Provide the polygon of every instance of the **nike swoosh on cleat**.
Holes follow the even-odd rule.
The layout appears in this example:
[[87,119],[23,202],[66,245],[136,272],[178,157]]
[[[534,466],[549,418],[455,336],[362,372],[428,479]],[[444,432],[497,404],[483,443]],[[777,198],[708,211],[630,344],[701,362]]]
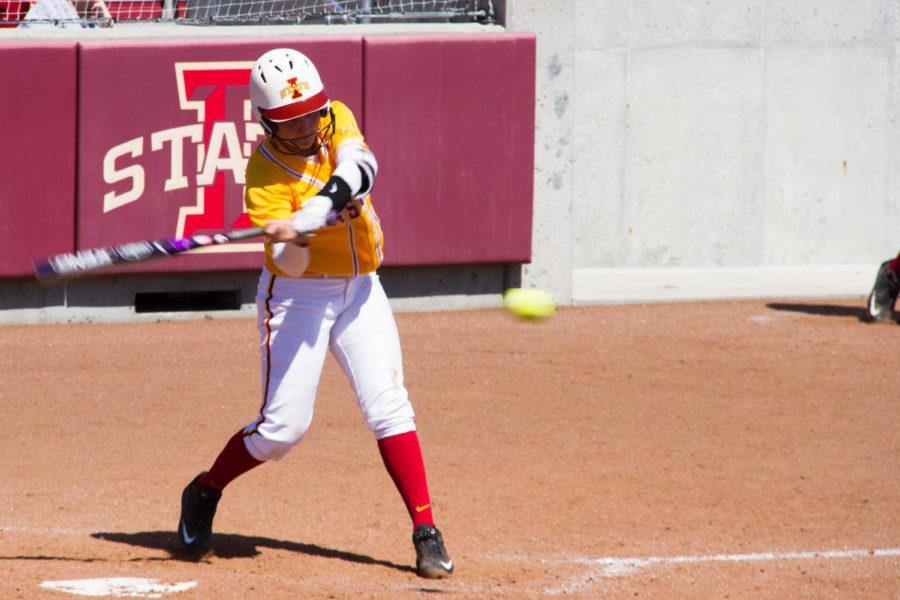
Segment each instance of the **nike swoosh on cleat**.
[[186,545],[191,545],[195,541],[197,536],[189,536],[187,532],[187,528],[183,520],[181,521],[182,537],[183,540]]
[[452,560],[446,562],[440,561],[440,565],[446,570],[448,571],[452,570],[453,566]]

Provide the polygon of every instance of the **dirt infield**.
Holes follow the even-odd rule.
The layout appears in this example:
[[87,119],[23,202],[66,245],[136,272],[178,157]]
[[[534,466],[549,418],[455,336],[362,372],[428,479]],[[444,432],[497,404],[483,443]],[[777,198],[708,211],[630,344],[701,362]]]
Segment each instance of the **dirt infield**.
[[861,324],[863,299],[832,302],[720,302],[568,308],[546,323],[517,322],[498,310],[398,315],[409,389],[417,414],[436,515],[458,570],[450,580],[433,582],[416,578],[408,518],[340,371],[329,357],[309,435],[286,459],[254,470],[227,488],[216,519],[213,555],[195,563],[178,556],[175,529],[182,486],[210,463],[232,433],[253,419],[259,403],[258,351],[253,320],[0,327],[0,393],[6,417],[0,448],[0,598],[65,598],[68,594],[39,587],[44,581],[130,577],[196,585],[172,598],[703,598],[900,598],[900,326]]

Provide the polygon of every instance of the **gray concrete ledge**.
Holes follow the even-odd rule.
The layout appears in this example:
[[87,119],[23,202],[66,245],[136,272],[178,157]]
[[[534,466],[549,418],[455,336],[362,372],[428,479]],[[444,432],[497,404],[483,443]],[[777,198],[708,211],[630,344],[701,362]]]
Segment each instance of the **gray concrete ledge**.
[[691,300],[753,299],[762,298],[848,298],[868,295],[874,282],[878,264],[849,264],[843,265],[722,268],[610,269],[593,268],[577,269],[573,272],[573,304],[656,302]]

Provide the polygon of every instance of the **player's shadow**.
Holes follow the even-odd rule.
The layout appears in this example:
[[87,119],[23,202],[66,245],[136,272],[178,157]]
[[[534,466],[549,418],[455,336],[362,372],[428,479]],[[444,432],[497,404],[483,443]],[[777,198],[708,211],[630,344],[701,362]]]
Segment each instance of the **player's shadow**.
[[[217,533],[213,537],[209,555],[224,559],[253,557],[259,554],[259,548],[267,548],[283,550],[314,556],[341,560],[359,564],[381,566],[407,572],[416,572],[413,567],[375,558],[365,555],[324,547],[318,545],[274,539],[265,537]],[[176,533],[168,531],[148,531],[131,533],[117,532],[97,532],[90,534],[93,538],[167,552],[172,560],[196,562],[199,558],[184,551],[179,542]]]
[[871,320],[865,307],[853,306],[846,306],[827,304],[791,303],[768,303],[766,306],[771,309],[776,310],[835,317],[853,317],[862,322],[869,322]]

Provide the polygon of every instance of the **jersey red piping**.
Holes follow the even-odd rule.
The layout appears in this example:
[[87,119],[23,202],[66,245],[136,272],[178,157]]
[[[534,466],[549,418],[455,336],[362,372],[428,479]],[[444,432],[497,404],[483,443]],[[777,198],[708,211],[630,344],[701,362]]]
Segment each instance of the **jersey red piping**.
[[270,347],[271,337],[271,329],[270,322],[273,316],[269,303],[272,298],[273,294],[274,283],[276,278],[276,274],[271,274],[271,278],[269,284],[265,301],[265,308],[268,316],[265,321],[266,333],[266,365],[265,384],[262,404],[260,410],[261,416],[268,401],[271,365]]

